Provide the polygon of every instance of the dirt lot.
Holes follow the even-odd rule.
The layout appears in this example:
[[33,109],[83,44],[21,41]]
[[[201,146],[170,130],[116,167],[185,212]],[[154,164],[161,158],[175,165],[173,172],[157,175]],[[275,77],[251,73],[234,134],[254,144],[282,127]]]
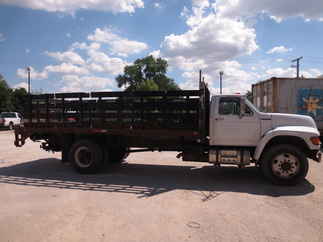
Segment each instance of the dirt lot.
[[0,241],[145,241],[302,241],[323,241],[323,165],[311,162],[308,179],[305,183],[295,187],[281,187],[273,186],[264,181],[255,168],[236,169],[232,168],[219,169],[203,163],[181,163],[172,152],[158,153],[142,153],[131,155],[123,165],[114,167],[98,175],[77,175],[70,166],[61,164],[59,154],[48,153],[39,149],[39,143],[28,142],[24,147],[18,149],[13,146],[13,134],[8,131],[1,131],[0,139]]

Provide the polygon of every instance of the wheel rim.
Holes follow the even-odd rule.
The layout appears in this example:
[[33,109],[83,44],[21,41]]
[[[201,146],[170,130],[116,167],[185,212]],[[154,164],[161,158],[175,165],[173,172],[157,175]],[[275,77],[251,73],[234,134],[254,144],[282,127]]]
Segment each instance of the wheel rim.
[[85,146],[82,146],[78,148],[75,150],[74,156],[74,159],[77,165],[82,168],[86,168],[90,166],[92,166],[91,165],[93,161],[93,157],[92,153],[89,149],[89,148]]
[[299,160],[295,155],[288,153],[282,153],[274,158],[272,162],[272,170],[275,176],[285,179],[287,179],[295,176],[299,173],[300,169],[300,164]]

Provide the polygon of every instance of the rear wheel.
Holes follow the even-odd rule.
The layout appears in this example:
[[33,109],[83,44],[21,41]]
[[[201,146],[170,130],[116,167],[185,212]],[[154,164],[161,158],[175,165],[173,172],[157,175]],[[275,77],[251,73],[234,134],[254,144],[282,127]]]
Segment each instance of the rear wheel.
[[103,153],[101,147],[97,144],[89,140],[79,140],[81,141],[76,141],[72,146],[69,153],[69,160],[73,165],[76,170],[80,173],[85,174],[96,173],[102,168],[103,164]]
[[275,184],[284,185],[295,185],[300,182],[303,181],[307,174],[308,170],[308,161],[306,156],[301,150],[294,146],[288,145],[277,145],[272,147],[265,153],[263,158],[261,162],[261,169],[265,177]]
[[9,129],[12,130],[13,130],[14,126],[14,125],[11,121],[9,124]]

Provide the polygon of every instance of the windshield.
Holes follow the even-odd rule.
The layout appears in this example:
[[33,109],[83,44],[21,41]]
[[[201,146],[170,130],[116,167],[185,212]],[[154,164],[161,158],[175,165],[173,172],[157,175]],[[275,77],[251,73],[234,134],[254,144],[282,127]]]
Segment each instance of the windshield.
[[15,114],[13,113],[2,113],[1,112],[0,117],[5,118],[15,118]]
[[252,109],[257,112],[260,112],[256,106],[247,99],[245,99],[246,104]]

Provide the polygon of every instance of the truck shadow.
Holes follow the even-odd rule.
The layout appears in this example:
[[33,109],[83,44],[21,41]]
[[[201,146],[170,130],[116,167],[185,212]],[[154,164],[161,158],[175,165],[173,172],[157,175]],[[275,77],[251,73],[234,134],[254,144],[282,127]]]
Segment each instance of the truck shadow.
[[208,165],[200,168],[191,166],[154,165],[127,163],[112,166],[109,170],[95,175],[82,175],[78,174],[69,166],[61,164],[60,160],[56,159],[40,159],[6,167],[0,168],[0,183],[40,187],[50,187],[62,189],[72,189],[89,191],[116,192],[135,194],[139,197],[147,197],[178,189],[191,191],[201,196],[202,201],[209,200],[225,192],[235,192],[277,197],[280,196],[296,196],[308,194],[315,190],[315,186],[306,180],[301,184],[291,187],[275,186],[264,180],[264,179],[255,167],[239,169],[232,167],[218,168]]

